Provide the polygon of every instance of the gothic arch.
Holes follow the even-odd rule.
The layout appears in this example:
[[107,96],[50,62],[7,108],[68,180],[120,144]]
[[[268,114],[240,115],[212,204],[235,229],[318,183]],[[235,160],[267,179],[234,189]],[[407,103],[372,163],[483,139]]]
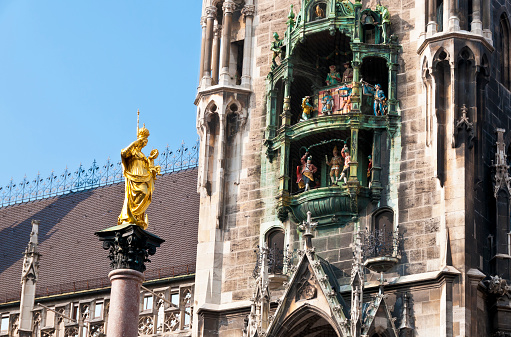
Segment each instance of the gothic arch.
[[497,43],[499,52],[498,59],[499,69],[501,76],[500,75],[501,83],[509,90],[511,90],[511,45],[510,41],[511,37],[511,31],[508,17],[507,13],[503,11],[499,18],[497,31],[498,35]]
[[424,106],[425,112],[425,118],[426,140],[426,146],[430,146],[432,141],[432,137],[434,118],[434,97],[433,82],[432,78],[431,73],[430,63],[426,55],[422,63],[422,75],[423,83],[425,91],[425,102]]
[[451,60],[450,59],[450,55],[448,51],[442,47],[441,46],[435,53],[433,57],[432,68],[434,68],[436,67],[438,63]]
[[336,324],[330,316],[320,309],[307,303],[306,303],[289,316],[285,318],[273,335],[276,337],[305,337],[309,336],[309,332],[312,336],[337,337],[341,337],[343,336]]

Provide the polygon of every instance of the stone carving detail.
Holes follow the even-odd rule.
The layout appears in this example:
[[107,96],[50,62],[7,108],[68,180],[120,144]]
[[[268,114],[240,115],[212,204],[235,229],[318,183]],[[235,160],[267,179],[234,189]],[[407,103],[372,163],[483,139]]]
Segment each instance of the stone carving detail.
[[253,16],[255,12],[255,6],[253,5],[245,5],[242,10],[241,12],[245,17],[248,16]]
[[41,337],[55,337],[55,329],[48,329],[50,330],[42,331],[41,333]]
[[103,323],[95,323],[97,324],[93,324],[90,326],[89,337],[99,337],[104,336],[104,327]]
[[11,332],[12,336],[18,336],[19,332],[19,314],[17,314],[11,316]]
[[315,298],[317,294],[317,289],[315,285],[316,283],[316,279],[313,273],[308,269],[303,275],[301,279],[298,283],[296,294],[296,301],[306,299],[304,300],[309,300]]
[[139,334],[142,335],[148,335],[153,334],[154,328],[154,324],[152,316],[141,316],[139,319]]
[[165,319],[164,326],[164,331],[167,332],[178,330],[179,326],[180,318],[180,313],[178,312],[167,314]]
[[473,128],[473,123],[470,122],[468,116],[467,117],[468,109],[464,103],[462,109],[461,107],[462,115],[459,120],[455,122],[455,126],[453,143],[453,147],[456,147],[458,143],[457,138],[458,138],[458,134],[460,130],[464,130],[468,133],[469,148],[473,148],[473,141],[475,137],[474,131]]
[[207,18],[215,18],[217,13],[217,8],[214,6],[210,6],[206,7],[206,14]]
[[504,135],[505,129],[496,128],[497,138],[497,151],[495,154],[495,161],[492,165],[495,171],[494,174],[494,195],[496,199],[498,193],[501,189],[506,188],[511,192],[511,178],[509,175],[509,166],[507,163],[507,158],[505,146]]
[[77,327],[67,327],[65,330],[64,336],[67,337],[77,337],[79,336],[79,332]]
[[490,279],[486,281],[487,289],[490,294],[492,294],[496,295],[500,297],[510,293],[511,289],[511,286],[508,286],[506,280],[498,276],[490,276]]

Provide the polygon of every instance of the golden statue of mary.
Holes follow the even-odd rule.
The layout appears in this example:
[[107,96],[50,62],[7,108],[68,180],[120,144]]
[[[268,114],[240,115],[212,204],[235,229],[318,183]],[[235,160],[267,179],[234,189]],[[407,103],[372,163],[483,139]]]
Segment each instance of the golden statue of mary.
[[154,189],[154,181],[160,173],[160,166],[154,166],[154,160],[159,155],[158,150],[153,149],[148,158],[140,151],[147,145],[149,132],[145,125],[141,128],[137,128],[137,139],[127,147],[121,151],[123,174],[125,177],[125,193],[124,204],[121,213],[118,218],[118,225],[125,223],[135,224],[145,229],[148,225],[147,216],[145,212],[151,202]]

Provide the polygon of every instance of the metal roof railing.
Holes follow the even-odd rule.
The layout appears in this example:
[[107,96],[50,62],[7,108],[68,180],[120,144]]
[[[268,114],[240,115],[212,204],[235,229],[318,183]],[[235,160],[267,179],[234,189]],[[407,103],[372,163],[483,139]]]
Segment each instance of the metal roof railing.
[[[71,171],[66,168],[62,174],[56,174],[52,171],[48,177],[42,177],[39,173],[35,179],[31,180],[25,177],[21,182],[16,183],[11,179],[8,185],[0,187],[0,207],[32,201],[56,196],[65,194],[87,190],[120,182],[124,180],[121,161],[114,162],[109,159],[104,165],[98,166],[97,162],[94,160],[90,168],[85,168],[80,164],[79,168],[75,171]],[[198,167],[199,140],[189,149],[183,142],[178,150],[172,151],[168,145],[160,155],[156,161],[156,165],[160,165],[162,174]]]

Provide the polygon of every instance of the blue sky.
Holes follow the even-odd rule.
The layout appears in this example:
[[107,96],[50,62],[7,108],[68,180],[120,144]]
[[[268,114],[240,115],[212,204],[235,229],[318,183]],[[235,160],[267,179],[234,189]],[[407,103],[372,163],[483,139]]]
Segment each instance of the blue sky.
[[34,178],[39,171],[44,177],[52,172],[61,173],[67,166],[74,171],[81,163],[88,167],[95,158],[102,165],[108,158],[119,159],[120,150],[136,138],[136,110],[140,109],[140,120],[151,132],[146,154],[153,148],[163,149],[168,143],[171,148],[178,148],[182,141],[191,145],[198,139],[195,124],[196,110],[193,103],[198,82],[201,30],[200,24],[201,1],[149,0],[107,0],[0,0],[0,116],[3,132],[3,154],[0,167],[0,186],[6,186],[11,178],[19,182],[26,173],[27,178]]

